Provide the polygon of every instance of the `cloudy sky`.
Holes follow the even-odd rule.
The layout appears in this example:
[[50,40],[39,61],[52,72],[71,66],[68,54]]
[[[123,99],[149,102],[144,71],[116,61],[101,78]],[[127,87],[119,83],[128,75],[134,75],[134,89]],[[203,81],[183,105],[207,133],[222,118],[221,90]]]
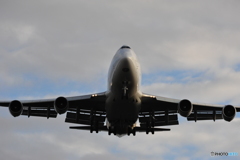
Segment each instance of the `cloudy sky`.
[[[144,0],[113,1],[107,0],[95,0],[89,1],[77,0],[65,1],[61,0],[23,1],[15,1],[1,0],[0,5],[0,100],[47,98],[53,98],[61,95],[66,96],[77,95],[105,91],[107,87],[107,74],[109,65],[114,54],[124,44],[128,45],[135,51],[141,64],[142,72],[142,91],[153,94],[179,99],[186,98],[194,102],[200,102],[216,104],[232,104],[240,107],[240,16],[240,2],[236,0],[224,1],[225,0],[200,1],[184,0],[180,1]],[[108,136],[107,133],[90,134],[86,131],[68,130],[69,124],[64,123],[65,115],[61,115],[57,119],[31,118],[22,117],[16,118],[11,117],[6,108],[0,108],[0,154],[2,159],[81,159],[85,160],[96,159],[114,159],[118,160],[137,159],[149,160],[162,159],[216,159],[220,157],[211,157],[210,152],[240,152],[239,146],[240,142],[240,114],[230,123],[224,121],[188,122],[179,116],[181,125],[170,127],[172,132],[163,132],[152,135],[140,133],[134,136],[120,138],[113,136]],[[239,157],[221,157],[222,159],[235,159]]]

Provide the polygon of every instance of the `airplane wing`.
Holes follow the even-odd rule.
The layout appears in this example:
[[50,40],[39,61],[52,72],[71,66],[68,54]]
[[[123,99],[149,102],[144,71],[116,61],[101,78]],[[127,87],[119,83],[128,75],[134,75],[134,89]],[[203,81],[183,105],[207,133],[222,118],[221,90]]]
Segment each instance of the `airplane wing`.
[[157,126],[174,125],[179,125],[178,120],[177,113],[178,113],[184,117],[187,117],[187,120],[190,121],[209,120],[213,120],[214,121],[220,119],[224,119],[227,121],[231,121],[234,117],[236,112],[240,112],[240,107],[234,107],[230,105],[212,105],[196,103],[192,103],[188,100],[180,100],[163,97],[158,96],[154,96],[147,94],[143,94],[142,99],[142,104],[139,116],[140,126],[143,128],[149,128]]
[[106,130],[106,127],[104,126],[105,118],[106,118],[105,103],[106,99],[105,92],[94,94],[80,96],[70,97],[60,97],[56,99],[31,100],[23,101],[0,101],[0,106],[8,107],[11,114],[15,117],[20,115],[24,115],[29,117],[31,116],[35,116],[51,118],[56,118],[58,113],[62,114],[67,111],[65,122],[72,123],[81,124],[86,125],[84,129],[93,130]]

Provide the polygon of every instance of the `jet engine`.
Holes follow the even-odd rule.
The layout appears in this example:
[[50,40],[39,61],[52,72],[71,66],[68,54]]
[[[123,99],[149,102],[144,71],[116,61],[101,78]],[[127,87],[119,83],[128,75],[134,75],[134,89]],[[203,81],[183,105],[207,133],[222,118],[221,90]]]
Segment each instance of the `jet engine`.
[[188,117],[191,113],[193,109],[193,105],[192,104],[189,100],[185,99],[184,99],[180,101],[178,105],[178,111],[180,115],[184,117]]
[[58,97],[54,102],[54,108],[55,110],[58,114],[62,114],[66,112],[68,108],[68,100],[64,97]]
[[222,115],[224,120],[230,122],[232,119],[233,121],[233,117],[234,118],[236,114],[236,110],[235,107],[234,107],[231,105],[226,105],[223,109],[222,111]]
[[20,116],[22,114],[23,110],[23,106],[21,102],[17,100],[12,101],[9,105],[9,110],[12,116],[15,117]]

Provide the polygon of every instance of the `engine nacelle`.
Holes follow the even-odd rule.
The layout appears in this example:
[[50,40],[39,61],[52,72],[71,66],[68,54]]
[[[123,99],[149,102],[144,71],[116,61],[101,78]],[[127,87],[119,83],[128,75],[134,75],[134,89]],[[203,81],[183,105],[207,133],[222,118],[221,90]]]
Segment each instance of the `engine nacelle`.
[[232,119],[233,121],[234,116],[235,118],[236,112],[236,108],[231,105],[227,105],[223,108],[222,113],[222,115],[224,120],[230,122]]
[[12,116],[15,117],[20,116],[22,114],[23,110],[23,106],[21,102],[17,100],[12,101],[9,105],[9,110]]
[[55,110],[58,114],[62,114],[66,112],[68,108],[68,100],[64,97],[58,97],[54,102],[54,106]]
[[178,105],[178,111],[180,115],[184,117],[188,117],[191,113],[193,109],[193,105],[192,104],[189,100],[185,99],[184,99],[180,101]]

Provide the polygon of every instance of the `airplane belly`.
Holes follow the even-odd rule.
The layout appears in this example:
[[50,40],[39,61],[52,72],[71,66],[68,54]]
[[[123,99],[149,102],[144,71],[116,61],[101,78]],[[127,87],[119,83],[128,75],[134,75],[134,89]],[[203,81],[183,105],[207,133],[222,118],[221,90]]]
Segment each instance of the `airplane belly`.
[[113,97],[108,97],[106,105],[106,109],[107,115],[106,115],[108,123],[108,127],[111,128],[113,128],[118,135],[122,135],[127,133],[129,128],[133,129],[135,126],[138,116],[140,109],[140,104],[141,102],[139,98],[135,97],[136,98],[126,99],[117,99]]
[[111,102],[107,102],[108,104],[106,109],[107,111],[107,117],[109,121],[109,122],[120,121],[126,121],[126,123],[134,123],[137,121],[138,115],[140,108],[140,104],[134,100],[120,100],[112,99]]

